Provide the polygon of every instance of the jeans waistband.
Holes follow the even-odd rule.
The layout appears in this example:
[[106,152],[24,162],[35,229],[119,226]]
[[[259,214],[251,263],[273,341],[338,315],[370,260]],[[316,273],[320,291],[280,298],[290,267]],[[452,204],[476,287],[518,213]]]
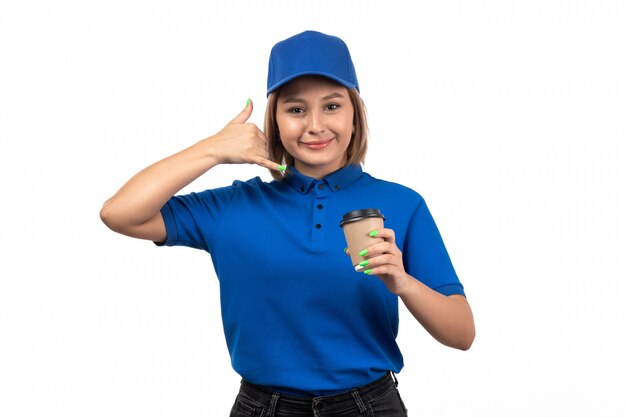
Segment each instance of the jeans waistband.
[[269,391],[261,387],[242,380],[241,384],[240,393],[269,410],[266,416],[273,417],[276,412],[287,413],[309,413],[314,412],[318,413],[355,408],[361,413],[366,411],[366,404],[383,395],[393,388],[397,386],[397,380],[392,372],[388,372],[385,376],[369,384],[335,395],[307,398],[296,397]]

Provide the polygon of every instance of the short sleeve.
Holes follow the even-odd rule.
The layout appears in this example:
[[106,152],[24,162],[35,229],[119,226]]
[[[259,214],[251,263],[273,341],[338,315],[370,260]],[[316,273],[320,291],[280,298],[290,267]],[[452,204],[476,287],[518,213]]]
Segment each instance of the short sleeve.
[[464,289],[458,278],[439,231],[425,201],[422,198],[411,217],[405,241],[405,246],[403,251],[405,268],[409,274],[432,289],[445,295],[461,294],[465,296]]
[[163,218],[167,234],[167,240],[159,245],[172,246],[186,246],[211,252],[213,234],[219,224],[222,213],[226,210],[236,191],[238,185],[234,184],[232,186],[224,187],[172,197],[160,210]]

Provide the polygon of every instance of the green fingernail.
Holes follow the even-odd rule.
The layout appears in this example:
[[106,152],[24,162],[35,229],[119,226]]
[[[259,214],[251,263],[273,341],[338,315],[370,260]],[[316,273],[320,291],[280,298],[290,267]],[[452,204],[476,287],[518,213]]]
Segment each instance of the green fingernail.
[[285,171],[287,167],[283,165],[279,165],[278,168],[280,171]]
[[369,235],[369,236],[374,237],[378,235],[379,233],[379,231],[378,230],[374,230],[370,232]]
[[344,250],[345,253],[347,253],[348,249],[348,247],[345,247]]
[[370,260],[365,260],[361,262],[360,261],[359,266],[363,267],[368,265],[369,261]]
[[372,269],[367,269],[369,270],[365,270],[363,273],[367,275],[370,275],[372,273]]
[[248,107],[251,101],[251,100],[249,97],[246,102],[246,107]]
[[366,256],[368,254],[368,250],[366,249],[363,250],[357,254],[360,256]]

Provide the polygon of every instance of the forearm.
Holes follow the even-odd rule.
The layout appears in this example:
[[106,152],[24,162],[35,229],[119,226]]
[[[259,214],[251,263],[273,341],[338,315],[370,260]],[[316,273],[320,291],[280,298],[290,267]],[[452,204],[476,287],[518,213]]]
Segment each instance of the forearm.
[[407,274],[407,280],[398,294],[410,312],[433,337],[441,343],[447,346],[463,350],[469,349],[475,337],[475,330],[473,316],[470,305],[462,295],[445,296],[431,289],[416,279]]
[[108,200],[104,204],[100,214],[103,221],[112,229],[121,233],[126,233],[131,228],[148,221],[158,214],[163,205],[176,193],[213,167],[218,164],[218,160],[212,156],[209,139],[205,139],[175,154],[153,164],[142,170],[134,176],[125,184]]

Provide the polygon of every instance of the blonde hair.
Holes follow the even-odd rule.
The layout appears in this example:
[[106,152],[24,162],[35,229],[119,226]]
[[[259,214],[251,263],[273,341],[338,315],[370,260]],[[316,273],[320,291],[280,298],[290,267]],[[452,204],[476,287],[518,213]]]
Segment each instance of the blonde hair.
[[[354,110],[354,132],[347,150],[347,165],[358,165],[363,164],[366,156],[369,131],[367,120],[367,114],[364,102],[357,90],[354,88],[347,90]],[[294,159],[285,149],[279,137],[276,116],[277,100],[280,94],[281,87],[269,94],[266,108],[264,128],[264,133],[268,140],[268,147],[269,159],[279,164],[288,166],[294,164]],[[274,170],[270,170],[272,177],[277,180],[283,180],[284,174]]]

